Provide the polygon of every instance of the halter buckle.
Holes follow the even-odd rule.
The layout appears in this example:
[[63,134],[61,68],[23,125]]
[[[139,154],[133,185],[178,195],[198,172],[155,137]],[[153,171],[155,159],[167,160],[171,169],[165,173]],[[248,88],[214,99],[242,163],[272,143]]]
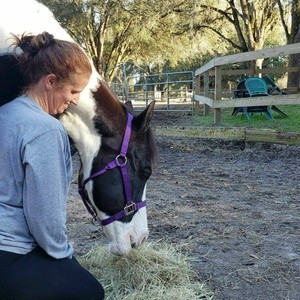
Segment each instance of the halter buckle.
[[131,204],[127,204],[124,208],[125,217],[126,216],[133,214],[136,210],[136,203],[132,202]]

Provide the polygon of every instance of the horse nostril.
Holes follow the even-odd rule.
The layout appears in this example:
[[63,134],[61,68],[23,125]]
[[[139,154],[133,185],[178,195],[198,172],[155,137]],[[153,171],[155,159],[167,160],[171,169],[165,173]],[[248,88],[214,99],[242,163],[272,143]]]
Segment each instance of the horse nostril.
[[131,246],[133,249],[136,247],[136,243],[132,243]]

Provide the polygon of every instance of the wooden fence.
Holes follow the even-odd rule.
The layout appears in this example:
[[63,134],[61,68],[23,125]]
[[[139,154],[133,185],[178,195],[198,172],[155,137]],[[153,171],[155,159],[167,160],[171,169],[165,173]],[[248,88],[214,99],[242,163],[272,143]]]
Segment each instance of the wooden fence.
[[[253,62],[259,59],[276,58],[286,58],[290,55],[300,53],[300,43],[296,43],[279,47],[269,48],[258,51],[254,51],[214,58],[207,64],[196,70],[195,75],[195,93],[194,100],[204,104],[204,114],[208,114],[210,107],[213,111],[215,124],[221,123],[221,110],[224,108],[277,105],[300,104],[299,86],[293,88],[281,87],[289,94],[285,95],[273,95],[269,97],[233,98],[233,90],[236,88],[237,82],[228,82],[229,76],[239,76],[239,78],[250,76],[257,76],[288,73],[293,72],[300,72],[300,66],[292,68],[270,68],[266,69],[260,68],[233,69],[238,64],[249,62]],[[227,80],[225,88],[222,83]]]

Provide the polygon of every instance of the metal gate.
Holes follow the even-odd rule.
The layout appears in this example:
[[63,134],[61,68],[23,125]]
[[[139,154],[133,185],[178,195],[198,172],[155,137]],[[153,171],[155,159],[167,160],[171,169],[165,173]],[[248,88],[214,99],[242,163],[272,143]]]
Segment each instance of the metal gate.
[[194,71],[185,71],[183,72],[177,72],[156,74],[144,75],[137,75],[125,77],[124,83],[115,81],[110,84],[114,91],[122,101],[132,101],[133,106],[142,108],[148,105],[151,101],[156,100],[156,110],[169,111],[193,111],[194,105]]

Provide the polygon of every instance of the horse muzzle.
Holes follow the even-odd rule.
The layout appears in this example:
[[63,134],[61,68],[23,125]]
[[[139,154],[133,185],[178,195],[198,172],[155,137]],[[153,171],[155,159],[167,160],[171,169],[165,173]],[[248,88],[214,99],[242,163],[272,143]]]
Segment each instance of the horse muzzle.
[[147,215],[146,208],[143,208],[136,212],[132,219],[130,223],[125,223],[118,221],[115,222],[103,227],[104,232],[110,241],[108,247],[110,252],[117,255],[127,255],[133,248],[137,248],[148,240],[149,233],[147,219]]

